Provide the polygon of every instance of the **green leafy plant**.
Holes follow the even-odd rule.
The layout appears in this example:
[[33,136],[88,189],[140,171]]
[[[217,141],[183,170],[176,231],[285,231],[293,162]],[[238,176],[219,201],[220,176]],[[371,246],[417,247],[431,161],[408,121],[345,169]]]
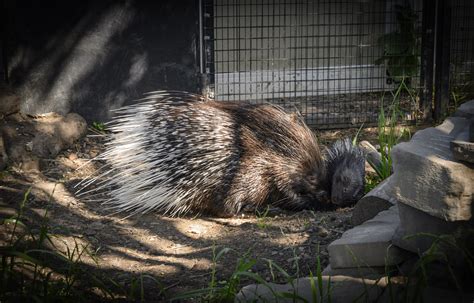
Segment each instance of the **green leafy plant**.
[[106,131],[106,127],[104,123],[100,122],[93,121],[91,125],[94,130],[95,128],[95,130],[100,132],[104,132]]
[[416,30],[416,23],[418,16],[414,11],[409,4],[404,5],[395,5],[394,10],[396,15],[397,25],[397,29],[380,37],[378,41],[383,48],[383,55],[374,62],[379,65],[385,62],[389,76],[397,83],[404,82],[410,82],[410,78],[417,75],[419,71],[420,59],[420,38]]
[[265,209],[262,211],[256,209],[257,223],[256,221],[257,226],[261,229],[266,229],[268,225],[268,220],[269,222],[268,214],[270,209],[271,208],[267,205]]
[[[299,266],[295,265],[296,269],[296,274],[291,274],[273,260],[264,258],[261,260],[267,263],[270,273],[272,281],[283,280],[292,286],[293,291],[289,292],[276,292],[265,279],[264,279],[257,273],[252,272],[251,269],[257,262],[257,260],[249,257],[250,251],[238,258],[236,267],[232,274],[227,278],[222,280],[218,280],[217,275],[217,264],[226,253],[235,252],[229,248],[223,248],[218,251],[213,247],[212,265],[210,275],[210,281],[208,287],[189,291],[178,295],[171,299],[171,301],[190,300],[201,302],[231,302],[235,300],[243,282],[247,283],[252,282],[264,287],[268,289],[272,298],[268,298],[272,302],[281,299],[290,299],[296,302],[309,302],[304,298],[295,292],[297,288],[294,282],[299,276]],[[317,267],[315,276],[310,271],[310,282],[312,297],[311,302],[331,302],[331,280],[329,276],[327,282],[327,287],[325,288],[323,282],[322,269],[319,256],[317,256]],[[297,257],[294,261],[297,262]]]
[[[364,193],[368,193],[369,192],[377,186],[381,181],[379,175],[370,173],[366,173],[365,180],[365,184]],[[371,165],[372,167],[375,165]]]
[[397,89],[394,93],[390,104],[386,111],[384,107],[384,98],[382,97],[381,106],[378,119],[378,138],[380,159],[380,163],[374,163],[369,160],[369,163],[375,171],[378,177],[371,179],[369,185],[375,187],[380,182],[389,177],[392,173],[392,165],[393,163],[391,153],[392,149],[402,139],[407,139],[411,137],[410,132],[405,128],[400,131],[399,124],[403,119],[403,114],[400,108],[400,96],[403,90],[409,91],[409,88],[405,84],[405,80],[402,80],[399,84]]
[[358,142],[359,136],[364,125],[363,122],[361,125],[354,136],[352,140],[352,145],[356,146]]
[[218,251],[214,245],[213,250],[212,264],[209,285],[207,288],[192,290],[176,296],[171,299],[171,301],[176,301],[192,299],[197,299],[204,302],[231,302],[234,298],[241,286],[241,278],[247,278],[261,284],[267,285],[267,282],[256,273],[251,272],[251,268],[256,264],[256,260],[249,257],[249,252],[248,252],[238,259],[236,267],[234,271],[229,278],[219,281],[217,278],[217,265],[219,260],[226,254],[234,250],[227,248],[223,248]]

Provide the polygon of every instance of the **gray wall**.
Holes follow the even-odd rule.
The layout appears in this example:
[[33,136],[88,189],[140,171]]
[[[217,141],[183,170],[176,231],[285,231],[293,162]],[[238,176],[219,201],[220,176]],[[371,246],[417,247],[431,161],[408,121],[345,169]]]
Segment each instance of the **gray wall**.
[[168,89],[185,90],[195,92],[200,90],[197,60],[198,8],[195,0],[138,1],[46,1],[6,0],[8,13],[7,30],[8,69],[12,84],[22,96],[22,110],[27,113],[36,114],[54,111],[62,113],[73,111],[81,114],[90,121],[103,121],[109,117],[109,109],[116,108],[138,97],[144,92],[153,90]]
[[213,10],[214,15],[215,89],[216,98],[227,100],[245,99],[254,100],[261,99],[338,94],[354,92],[381,91],[386,89],[385,67],[373,64],[383,53],[383,49],[376,43],[379,37],[390,30],[387,24],[392,23],[387,12],[397,0],[387,3],[383,0],[339,1],[300,1],[274,0],[270,1],[234,0],[215,0]]

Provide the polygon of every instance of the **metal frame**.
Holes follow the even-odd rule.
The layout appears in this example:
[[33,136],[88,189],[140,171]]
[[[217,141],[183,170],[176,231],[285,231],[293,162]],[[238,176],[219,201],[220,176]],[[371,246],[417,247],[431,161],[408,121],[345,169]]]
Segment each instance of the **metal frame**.
[[[371,0],[201,0],[200,9],[201,39],[201,71],[204,76],[203,86],[208,97],[221,101],[234,100],[243,100],[255,103],[275,103],[291,111],[299,111],[310,126],[321,129],[366,126],[376,124],[381,106],[387,107],[398,84],[393,81],[387,61],[381,65],[374,64],[384,51],[382,37],[401,29],[394,7],[407,2],[402,0],[379,1]],[[418,73],[409,78],[415,96],[402,95],[401,101],[406,123],[422,120],[439,119],[446,114],[449,103],[453,101],[450,92],[452,86],[465,85],[460,82],[467,77],[474,79],[473,39],[474,35],[474,10],[469,0],[410,0],[410,4],[417,16],[415,24],[419,55]],[[453,66],[453,59],[460,63]]]

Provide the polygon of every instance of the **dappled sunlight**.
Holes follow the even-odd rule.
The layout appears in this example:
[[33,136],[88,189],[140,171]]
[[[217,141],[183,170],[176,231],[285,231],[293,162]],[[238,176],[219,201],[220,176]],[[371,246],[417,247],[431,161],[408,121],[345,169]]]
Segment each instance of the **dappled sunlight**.
[[[42,172],[28,172],[17,171],[8,186],[16,190],[8,203],[13,206],[9,213],[13,214],[27,189],[31,187],[31,192],[27,202],[24,215],[27,224],[37,231],[45,221],[48,226],[48,233],[53,237],[56,248],[47,246],[51,250],[67,251],[76,248],[87,248],[87,252],[78,262],[92,272],[128,283],[132,278],[142,274],[152,275],[165,285],[170,285],[174,291],[179,291],[180,287],[206,287],[209,282],[209,275],[215,264],[219,275],[226,276],[231,274],[240,258],[248,257],[260,260],[252,270],[257,270],[266,280],[271,278],[268,265],[264,259],[270,260],[292,272],[298,269],[294,262],[299,262],[302,273],[315,269],[315,255],[320,247],[324,251],[330,242],[347,228],[350,211],[322,213],[309,211],[297,213],[279,211],[267,217],[248,214],[227,218],[219,218],[202,216],[168,217],[155,213],[128,217],[128,213],[113,214],[100,202],[77,196],[75,185],[82,179],[95,174],[98,163],[90,160],[92,152],[100,151],[101,138],[89,137],[53,159],[48,159]],[[333,224],[335,231],[331,234],[318,232],[318,225],[327,226]],[[328,253],[320,255],[323,266],[328,264]],[[228,252],[220,256],[216,263],[213,258],[225,248],[229,248]]]

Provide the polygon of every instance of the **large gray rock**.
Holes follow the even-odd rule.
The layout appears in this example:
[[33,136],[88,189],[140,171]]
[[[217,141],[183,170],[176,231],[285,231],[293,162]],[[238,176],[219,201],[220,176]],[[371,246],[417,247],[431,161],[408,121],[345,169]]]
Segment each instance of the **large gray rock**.
[[470,163],[474,163],[474,143],[468,141],[468,136],[469,136],[468,132],[464,132],[463,134],[465,138],[465,140],[458,138],[456,140],[452,141],[450,146],[453,153],[454,158],[457,160],[466,162]]
[[435,240],[435,238],[427,235],[428,234],[435,235],[448,234],[452,233],[466,224],[468,222],[448,222],[437,217],[432,216],[422,211],[399,202],[398,207],[400,219],[400,224],[392,238],[393,244],[406,250],[416,253],[420,253],[426,251],[432,244]]
[[311,285],[311,278],[308,277],[304,278],[296,279],[293,283],[283,284],[268,283],[267,285],[261,284],[254,284],[243,287],[233,302],[304,302],[302,298],[308,302],[329,302],[336,303],[351,302],[360,297],[362,301],[373,302],[383,294],[384,285],[383,281],[341,276],[330,276],[330,301],[327,295],[329,276],[322,276],[322,283],[323,297],[320,298],[317,278],[314,278],[314,289]]
[[449,221],[468,220],[472,218],[472,212],[474,173],[472,167],[458,161],[454,158],[450,148],[450,142],[456,138],[458,134],[468,128],[469,120],[458,117],[447,118],[440,126],[419,131],[415,134],[410,142],[398,144],[392,151],[394,172],[392,176],[393,188],[393,198],[407,205],[414,207],[431,215]]
[[391,188],[390,177],[382,182],[376,187],[359,200],[355,206],[352,214],[351,221],[354,226],[359,225],[368,220],[373,218],[380,212],[388,209],[396,204],[396,200],[393,198]]
[[459,106],[454,115],[454,116],[467,118],[469,119],[474,117],[474,100],[472,100],[464,103]]
[[[406,289],[401,285],[397,283],[393,283],[389,286],[386,279],[371,279],[355,278],[343,276],[330,276],[330,300],[327,294],[329,280],[329,276],[323,276],[322,280],[323,298],[319,296],[318,281],[314,279],[314,288],[311,287],[311,282],[310,278],[304,278],[296,279],[293,283],[281,284],[268,283],[267,285],[259,284],[254,284],[243,287],[236,297],[234,302],[321,302],[343,303],[348,302],[374,302],[383,303],[404,302],[414,300],[415,292],[419,291],[423,302],[438,303],[453,302],[468,303],[472,303],[474,299],[474,293],[465,293],[453,290],[430,287],[421,288],[414,286],[408,292],[408,300]],[[316,297],[314,294],[316,290]]]
[[395,265],[404,260],[407,256],[406,252],[399,248],[391,245],[391,240],[400,221],[397,207],[395,205],[389,209],[380,213],[372,219],[347,231],[337,240],[331,243],[328,247],[331,267],[335,269],[342,268],[365,267]]

